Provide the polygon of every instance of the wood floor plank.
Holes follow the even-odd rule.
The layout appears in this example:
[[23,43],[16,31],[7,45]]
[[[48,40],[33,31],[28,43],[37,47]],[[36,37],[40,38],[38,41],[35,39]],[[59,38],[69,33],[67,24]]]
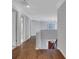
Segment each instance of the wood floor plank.
[[35,50],[36,44],[36,39],[32,37],[33,38],[31,38],[23,43],[21,46],[19,46],[12,50],[12,59],[65,59],[65,58],[60,51],[61,50],[55,49],[45,49]]

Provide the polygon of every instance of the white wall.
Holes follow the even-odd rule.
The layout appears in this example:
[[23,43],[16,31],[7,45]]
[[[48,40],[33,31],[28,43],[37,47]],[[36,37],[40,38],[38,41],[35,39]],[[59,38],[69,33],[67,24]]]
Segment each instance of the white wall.
[[41,33],[39,32],[37,33],[36,34],[36,49],[41,49]]
[[[48,30],[48,27],[49,21],[41,21],[31,20],[31,33],[32,37],[34,34],[35,36],[37,32],[40,32],[40,30]],[[52,23],[55,22],[55,29],[57,29],[57,25],[55,21],[52,21]],[[53,29],[54,29],[54,28],[53,27]]]
[[[21,24],[20,19],[20,13],[18,13],[18,11],[14,9],[12,9],[12,42],[13,44],[11,45],[17,47],[15,46],[20,45],[21,41],[21,27],[20,22]],[[17,41],[17,42],[16,43],[16,41]]]
[[55,21],[41,21],[40,27],[41,25],[41,30],[49,30],[49,25],[51,22],[52,27],[51,25],[52,28],[50,29],[57,29],[57,21],[53,20]]
[[[18,17],[17,18],[18,18],[18,21],[17,21],[17,45],[19,45],[25,41],[30,38],[30,19],[28,17],[18,12]],[[23,18],[23,21],[21,21],[21,18]],[[23,27],[22,27],[22,23],[23,23]],[[22,27],[22,28],[21,27]]]
[[31,20],[31,30],[30,28],[31,32],[31,36],[37,35],[36,34],[36,32],[39,32],[41,28],[40,27],[40,21]]
[[24,41],[30,38],[30,20],[27,16],[23,15],[22,14],[23,20],[23,41]]
[[40,32],[36,34],[36,48],[43,49],[48,49],[48,42],[49,40],[52,41],[56,40],[57,36],[57,30],[41,30]]
[[64,2],[58,10],[58,47],[66,57],[66,2]]
[[17,17],[17,26],[16,24],[17,28],[17,46],[21,44],[21,23],[20,16],[21,18],[21,13],[18,12]]
[[14,10],[12,10],[12,48],[16,47],[16,37],[17,39],[16,34],[16,11]]
[[[19,45],[30,37],[30,19],[26,16],[21,13],[20,12],[13,9],[12,12],[12,45],[13,49],[15,45],[15,47]],[[21,28],[22,27],[21,24],[22,24],[21,20],[21,16],[23,19],[23,33]],[[23,34],[23,39],[22,37]],[[16,14],[17,12],[17,16]],[[22,40],[21,41],[21,39],[22,39]],[[16,41],[17,41],[17,42],[16,43]]]

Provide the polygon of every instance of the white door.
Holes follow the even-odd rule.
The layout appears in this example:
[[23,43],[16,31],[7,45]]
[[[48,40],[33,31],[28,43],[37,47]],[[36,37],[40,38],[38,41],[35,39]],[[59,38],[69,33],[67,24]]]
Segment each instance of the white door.
[[24,19],[25,18],[21,17],[21,45],[23,43],[24,39]]

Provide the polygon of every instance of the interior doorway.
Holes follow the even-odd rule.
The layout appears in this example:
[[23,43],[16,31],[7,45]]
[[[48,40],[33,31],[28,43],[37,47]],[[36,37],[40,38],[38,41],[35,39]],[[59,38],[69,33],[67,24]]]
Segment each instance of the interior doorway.
[[48,49],[56,49],[57,47],[57,40],[52,40],[54,41],[48,41]]

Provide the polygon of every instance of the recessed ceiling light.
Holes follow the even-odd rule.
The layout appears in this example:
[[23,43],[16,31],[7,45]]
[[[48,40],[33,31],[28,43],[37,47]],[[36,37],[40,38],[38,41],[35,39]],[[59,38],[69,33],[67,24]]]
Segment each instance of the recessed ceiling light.
[[30,8],[30,5],[26,5],[27,8]]

